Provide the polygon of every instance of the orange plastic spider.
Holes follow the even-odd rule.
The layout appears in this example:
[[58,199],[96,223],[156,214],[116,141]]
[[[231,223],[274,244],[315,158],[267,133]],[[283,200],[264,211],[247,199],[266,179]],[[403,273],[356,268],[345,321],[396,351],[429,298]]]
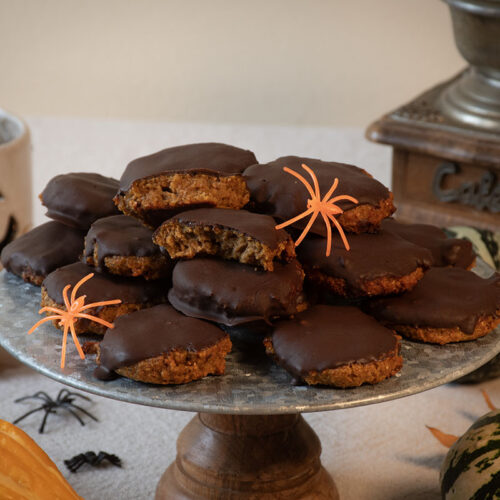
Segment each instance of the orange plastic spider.
[[63,335],[63,341],[61,357],[61,370],[65,365],[65,359],[68,329],[70,330],[74,342],[81,359],[86,358],[77,337],[74,324],[78,318],[84,318],[101,324],[112,329],[114,325],[100,318],[82,312],[94,307],[116,304],[122,303],[120,299],[97,302],[85,305],[85,295],[76,298],[76,294],[78,290],[84,283],[92,278],[94,274],[90,273],[79,281],[74,287],[71,296],[71,302],[68,298],[68,291],[72,285],[65,286],[62,293],[66,310],[59,309],[54,307],[44,307],[39,310],[39,315],[46,311],[56,313],[56,315],[49,316],[39,321],[29,330],[28,334],[33,333],[39,326],[45,322],[53,320],[60,320],[59,324],[64,326]]
[[302,168],[308,172],[312,179],[314,186],[314,190],[302,175],[286,167],[283,168],[284,171],[294,176],[302,182],[307,189],[311,197],[307,202],[307,210],[295,217],[283,223],[276,226],[276,229],[280,229],[292,224],[311,214],[311,218],[295,244],[296,247],[302,242],[319,214],[321,214],[326,226],[327,232],[327,241],[326,256],[328,257],[331,252],[331,243],[332,237],[330,220],[335,225],[347,250],[351,249],[341,226],[333,215],[342,214],[343,210],[335,204],[339,200],[348,200],[357,204],[358,200],[352,196],[346,195],[340,195],[333,198],[329,198],[337,188],[339,181],[337,177],[325,196],[321,198],[318,180],[313,171],[307,165],[301,164]]

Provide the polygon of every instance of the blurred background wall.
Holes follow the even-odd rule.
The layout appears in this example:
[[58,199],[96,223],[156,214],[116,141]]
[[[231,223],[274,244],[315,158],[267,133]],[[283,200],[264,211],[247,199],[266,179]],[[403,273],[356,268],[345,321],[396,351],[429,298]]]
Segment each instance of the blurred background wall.
[[449,15],[445,4],[439,0],[128,0],[0,0],[0,106],[24,115],[52,115],[180,121],[337,126],[341,125],[364,126],[384,112],[408,100],[427,87],[454,74],[465,65],[454,46]]

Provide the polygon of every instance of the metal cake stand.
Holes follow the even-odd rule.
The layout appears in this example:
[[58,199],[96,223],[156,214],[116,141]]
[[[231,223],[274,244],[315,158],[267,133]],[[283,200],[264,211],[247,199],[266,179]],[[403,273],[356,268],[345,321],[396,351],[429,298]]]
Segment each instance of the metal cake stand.
[[[480,367],[500,352],[500,327],[485,337],[472,342],[438,346],[407,341],[402,342],[403,369],[398,375],[374,386],[368,385],[353,389],[296,386],[289,375],[260,353],[246,354],[237,351],[230,354],[225,375],[177,386],[158,386],[141,383],[122,378],[104,382],[93,377],[95,362],[91,357],[81,361],[69,339],[65,370],[60,370],[61,333],[46,323],[30,336],[25,333],[40,317],[37,313],[41,290],[2,270],[0,274],[0,345],[22,362],[49,377],[75,388],[102,396],[137,404],[180,410],[199,412],[180,434],[177,444],[177,459],[165,472],[158,485],[156,499],[165,499],[338,499],[338,493],[332,480],[320,464],[321,445],[318,438],[299,413],[340,409],[377,403],[415,394],[454,380]],[[493,271],[480,261],[474,271],[486,277]],[[96,338],[83,336],[83,341]]]

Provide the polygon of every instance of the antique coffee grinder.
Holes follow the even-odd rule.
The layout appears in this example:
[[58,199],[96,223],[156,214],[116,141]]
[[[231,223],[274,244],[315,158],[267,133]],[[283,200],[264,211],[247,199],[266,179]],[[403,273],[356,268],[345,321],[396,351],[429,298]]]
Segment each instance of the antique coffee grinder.
[[440,226],[467,225],[500,232],[500,0],[444,0],[450,7],[456,44],[461,55],[471,64],[457,76],[427,91],[409,103],[384,116],[369,127],[366,133],[368,139],[393,146],[393,189],[398,218],[404,221],[433,223]]

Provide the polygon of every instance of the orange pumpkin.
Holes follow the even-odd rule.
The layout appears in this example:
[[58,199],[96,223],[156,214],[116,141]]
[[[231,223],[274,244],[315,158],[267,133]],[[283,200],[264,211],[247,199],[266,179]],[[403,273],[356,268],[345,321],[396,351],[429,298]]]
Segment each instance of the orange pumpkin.
[[0,498],[7,500],[83,500],[75,492],[46,453],[23,431],[11,423],[0,419]]

